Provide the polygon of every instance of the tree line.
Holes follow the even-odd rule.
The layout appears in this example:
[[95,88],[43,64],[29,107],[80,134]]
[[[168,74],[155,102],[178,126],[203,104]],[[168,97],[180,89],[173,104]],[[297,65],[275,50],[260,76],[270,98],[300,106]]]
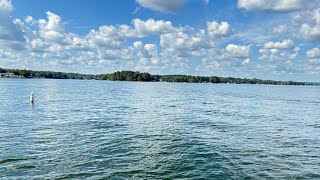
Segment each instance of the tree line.
[[131,71],[118,71],[113,73],[107,74],[96,75],[95,78],[95,79],[100,80],[121,81],[136,81],[149,82],[156,81],[154,82],[160,81],[161,77],[160,75],[152,75],[148,73],[143,72],[143,73],[136,71],[137,72]]
[[241,78],[227,77],[209,76],[201,76],[179,75],[153,75],[145,72],[131,71],[118,71],[113,73],[105,74],[93,75],[74,73],[55,72],[49,71],[41,71],[13,69],[4,69],[0,68],[0,73],[12,73],[18,76],[26,78],[37,78],[60,79],[90,79],[99,80],[122,81],[130,81],[153,82],[163,82],[196,83],[214,83],[247,84],[259,84],[282,85],[315,85],[319,86],[320,83],[306,82],[283,81],[265,80],[258,79],[254,78],[253,79]]
[[4,69],[0,68],[0,73],[13,73],[14,75],[26,78],[38,78],[57,79],[90,79],[95,77],[94,75],[90,75],[75,73],[56,72],[50,71],[39,71],[22,69]]
[[175,82],[196,83],[215,83],[236,84],[260,84],[281,85],[320,85],[320,83],[306,82],[283,81],[267,80],[263,80],[255,78],[251,79],[244,78],[224,77],[212,76],[208,77],[204,76],[200,76],[180,75],[166,75],[161,78],[162,81],[167,82]]

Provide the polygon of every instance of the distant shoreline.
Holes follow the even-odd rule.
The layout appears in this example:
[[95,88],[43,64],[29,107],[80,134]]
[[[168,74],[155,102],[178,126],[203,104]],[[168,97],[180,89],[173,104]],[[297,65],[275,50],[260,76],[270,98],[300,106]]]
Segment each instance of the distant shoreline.
[[134,82],[155,83],[169,83],[188,84],[215,84],[234,85],[260,85],[279,86],[302,86],[317,87],[319,86],[320,88],[320,82],[318,85],[317,83],[313,85],[305,84],[307,85],[302,84],[298,85],[276,84],[260,84],[242,83],[207,83],[203,82],[199,83],[193,82],[175,82],[157,81],[135,81],[117,80],[108,80],[90,79],[67,79],[49,78],[36,78],[38,77],[27,78],[23,77],[19,78],[18,77],[6,78],[0,77],[0,79],[31,79],[50,80],[71,80],[88,81],[92,81],[92,80],[96,81],[100,81],[119,82]]
[[0,79],[27,79],[24,77],[0,77]]
[[16,78],[20,79],[27,78],[52,79],[68,79],[91,80],[98,80],[121,81],[126,81],[149,82],[165,82],[188,83],[202,83],[225,84],[254,84],[277,85],[293,85],[316,86],[320,86],[320,83],[312,82],[302,82],[286,81],[264,80],[253,78],[254,79],[241,78],[229,77],[207,76],[176,75],[154,75],[147,73],[143,72],[143,73],[136,71],[118,71],[113,73],[105,74],[94,75],[74,73],[70,73],[47,71],[39,71],[15,69],[4,69],[0,68],[0,78]]

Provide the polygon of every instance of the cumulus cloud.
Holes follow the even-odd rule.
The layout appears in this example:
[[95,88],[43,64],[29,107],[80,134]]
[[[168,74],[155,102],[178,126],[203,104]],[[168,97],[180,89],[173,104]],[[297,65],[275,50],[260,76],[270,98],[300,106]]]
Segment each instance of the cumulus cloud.
[[94,30],[91,30],[86,37],[86,38],[89,42],[92,48],[93,47],[103,47],[114,48],[118,48],[122,46],[124,42],[124,37],[121,33],[121,31],[118,31],[118,28],[113,26],[101,26],[98,31]]
[[320,3],[320,0],[270,0],[238,0],[238,7],[241,8],[245,9],[248,11],[269,11],[282,12],[295,11],[308,9],[312,9],[318,7]]
[[314,48],[306,52],[307,57],[311,58],[312,59],[319,58],[320,56],[320,49],[318,48]]
[[134,47],[136,52],[139,59],[139,64],[145,66],[158,66],[162,65],[161,59],[159,54],[157,45],[155,44],[148,44],[142,45],[144,44],[140,41],[138,41],[133,43],[133,47]]
[[35,19],[34,21],[34,18],[31,16],[27,16],[24,21],[25,21],[25,23],[33,25],[37,23]]
[[13,9],[13,7],[10,0],[0,0],[0,47],[6,47],[12,49],[19,50],[23,49],[23,44],[25,41],[25,35],[18,21],[12,20],[10,16],[10,13]]
[[46,42],[39,38],[34,38],[36,39],[33,39],[28,42],[28,46],[27,47],[30,51],[35,52],[43,52],[49,47],[49,43]]
[[209,36],[214,37],[226,37],[231,35],[232,34],[232,30],[230,24],[227,22],[223,22],[219,23],[215,21],[211,22],[207,22],[207,28]]
[[209,54],[216,53],[215,48],[216,50],[216,44],[224,37],[229,37],[232,33],[231,26],[226,22],[219,23],[215,21],[211,22],[207,22],[207,29],[201,29],[195,32],[188,32],[176,31],[178,32],[164,34],[160,36],[160,45],[163,49],[163,53],[170,59],[174,58],[181,62],[182,62],[182,59],[186,59],[190,58],[195,57],[203,59],[206,59]]
[[264,44],[264,48],[267,49],[284,49],[293,48],[295,44],[291,39],[286,39],[281,42],[275,42],[271,41]]
[[40,30],[55,31],[61,33],[65,30],[64,29],[63,25],[61,21],[61,17],[49,11],[46,13],[49,21],[43,20],[45,19],[40,19],[39,22],[39,26]]
[[170,13],[175,13],[179,12],[183,8],[187,1],[188,0],[137,0],[135,1],[141,5],[139,6],[157,11],[165,12]]
[[252,63],[251,62],[251,60],[248,58],[246,59],[240,64],[245,65]]
[[287,33],[288,31],[288,27],[285,25],[280,25],[278,26],[273,28],[273,34],[278,35],[282,35]]
[[122,46],[126,39],[127,38],[143,38],[149,36],[158,35],[158,36],[163,34],[176,32],[183,29],[174,27],[170,21],[159,20],[149,19],[145,21],[138,19],[134,19],[132,22],[132,26],[125,25],[125,24],[113,26],[114,25],[106,26],[106,25],[99,27],[98,31],[94,30],[90,31],[86,38],[90,43],[92,47],[100,47],[98,46],[107,47],[111,47],[116,48]]
[[134,30],[130,33],[134,36],[139,37],[143,37],[151,35],[159,35],[176,31],[177,29],[173,27],[172,23],[169,21],[159,20],[157,21],[153,19],[149,19],[146,21],[145,21],[138,19],[134,19],[132,23],[134,26]]
[[194,35],[189,35],[183,32],[172,33],[170,34],[165,34],[161,36],[160,37],[160,43],[161,47],[166,48],[173,50],[182,50],[182,49],[190,51],[197,50],[201,48],[205,48],[210,47],[207,43],[211,42],[207,39],[206,38],[206,34],[204,30],[202,30]]
[[320,65],[319,67],[320,63],[320,59],[313,59],[309,60],[309,62],[313,67],[315,70],[311,70],[310,73],[313,74],[319,74],[320,70]]
[[102,48],[98,50],[99,56],[100,59],[109,60],[132,60],[134,56],[133,57],[133,52],[131,48],[115,49],[106,49]]
[[[175,28],[170,21],[149,19],[145,21],[138,19],[134,19],[131,25],[122,24],[118,25],[105,25],[101,26],[96,30],[92,30],[86,35],[82,37],[76,34],[70,33],[66,33],[64,29],[64,24],[61,17],[51,12],[47,12],[47,19],[35,20],[33,17],[29,16],[23,21],[29,25],[38,24],[39,36],[27,40],[27,47],[31,52],[32,57],[39,58],[58,58],[63,59],[70,58],[74,58],[74,56],[68,52],[72,50],[87,52],[91,52],[93,50],[97,50],[97,54],[94,54],[95,58],[99,59],[105,62],[105,60],[132,60],[136,57],[133,55],[134,47],[127,47],[127,39],[132,38],[143,38],[149,36],[159,36],[184,30],[184,28]],[[139,56],[141,64],[150,65],[161,65],[159,56],[160,52],[156,46],[157,45],[145,44],[140,52],[143,52],[143,56]],[[83,55],[78,59],[83,59]],[[135,46],[139,46],[136,43]]]
[[19,25],[15,24],[12,19],[8,16],[1,16],[0,14],[0,40],[13,41],[23,42],[25,41],[24,34],[21,29]]
[[[99,65],[104,66],[110,65],[109,61],[115,62],[113,64],[127,64],[134,68],[139,66],[140,70],[144,67],[159,67],[170,66],[179,68],[182,67],[186,68],[188,59],[193,57],[204,58],[209,54],[213,52],[216,45],[221,38],[230,36],[232,33],[231,26],[226,22],[217,23],[216,21],[208,22],[204,29],[196,30],[188,26],[174,26],[171,21],[149,19],[145,20],[137,19],[133,19],[131,24],[103,25],[97,29],[93,29],[83,36],[66,32],[65,28],[65,24],[60,16],[52,12],[46,12],[47,18],[38,20],[29,15],[22,21],[20,20],[10,21],[24,32],[25,37],[21,39],[26,41],[25,46],[30,56],[35,60],[34,64],[39,63],[37,60],[45,60],[53,66],[61,68],[65,66],[69,68],[76,64],[80,64],[87,67]],[[155,36],[159,38],[159,44],[153,44],[149,43],[145,44],[140,41],[134,42],[131,47],[128,43],[133,39],[143,39],[150,36]],[[4,37],[8,38],[10,36],[6,35]]]
[[208,51],[211,49],[215,48],[216,44],[218,41],[216,39],[212,39],[208,34],[206,30],[202,29],[197,32],[191,34],[183,32],[179,32],[161,35],[160,38],[160,45],[163,49],[164,52],[165,50],[165,54],[170,54],[175,56],[178,57],[188,58],[193,57],[202,57],[208,55]]
[[303,23],[301,27],[300,31],[302,38],[308,41],[320,42],[320,8],[311,12],[312,21],[308,23]]
[[295,46],[295,43],[290,39],[286,39],[281,42],[274,42],[272,41],[265,43],[263,48],[258,51],[263,55],[259,57],[259,59],[264,60],[278,60],[295,59],[299,53],[301,49],[297,46]]
[[12,11],[13,10],[13,6],[12,5],[11,0],[0,0],[0,13],[8,13]]
[[[65,29],[66,24],[60,16],[52,12],[47,12],[47,18],[38,20],[31,16],[27,16],[23,20],[17,19],[11,19],[10,14],[13,8],[10,1],[0,0],[0,4],[9,2],[8,6],[1,6],[0,21],[0,65],[8,67],[19,62],[19,68],[26,68],[48,69],[47,64],[54,70],[76,70],[80,67],[86,67],[90,73],[107,69],[112,71],[121,69],[140,70],[147,71],[156,69],[159,73],[181,73],[208,70],[208,72],[233,72],[239,70],[254,70],[259,65],[259,61],[251,61],[250,54],[257,49],[252,47],[260,47],[261,42],[264,43],[260,49],[259,60],[280,60],[270,62],[264,61],[263,65],[275,67],[280,63],[284,66],[291,66],[301,50],[291,39],[288,29],[298,35],[299,30],[302,39],[317,39],[317,33],[319,21],[319,10],[301,11],[290,14],[306,13],[312,18],[304,18],[294,26],[289,22],[285,25],[279,25],[268,31],[275,35],[281,35],[286,34],[287,39],[281,40],[277,37],[266,36],[260,37],[261,29],[257,28],[256,33],[252,37],[256,39],[260,38],[259,44],[252,43],[245,34],[243,37],[233,35],[234,31],[228,22],[209,21],[200,28],[196,28],[185,25],[175,26],[173,22],[161,19],[134,19],[128,24],[103,25],[82,35],[70,32]],[[142,1],[138,2],[145,3],[144,7],[164,12],[177,12],[189,0],[181,1]],[[315,48],[303,53],[311,60],[304,62],[308,65],[313,65],[319,61],[319,48]],[[180,8],[165,9],[166,5],[171,7],[172,3]],[[160,5],[162,9],[155,9],[152,5]],[[210,0],[199,0],[206,5]],[[270,0],[269,4],[277,4],[276,1]],[[259,70],[269,68],[261,65]],[[14,51],[24,47],[25,51]],[[238,44],[253,44],[248,46]],[[273,10],[268,4],[269,10]]]
[[248,46],[241,46],[233,44],[230,44],[226,46],[226,51],[231,57],[244,58],[248,58],[250,53],[250,47]]
[[9,51],[5,51],[1,49],[0,50],[0,58],[5,59],[13,59],[20,58],[20,54],[14,53]]
[[61,20],[60,16],[57,15],[49,11],[48,10],[47,15],[48,20],[42,19],[39,20],[38,23],[41,37],[47,40],[56,42],[61,43],[66,43],[66,40],[64,36],[64,27]]

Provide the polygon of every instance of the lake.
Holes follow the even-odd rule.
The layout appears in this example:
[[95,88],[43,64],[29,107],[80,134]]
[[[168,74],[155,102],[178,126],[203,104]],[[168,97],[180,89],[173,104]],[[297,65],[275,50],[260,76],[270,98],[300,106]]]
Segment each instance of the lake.
[[[320,87],[217,84],[209,84],[121,82],[78,80],[18,79],[0,79],[0,179],[63,179],[78,178],[99,179],[103,178],[126,179],[270,179],[300,179],[320,179]],[[35,103],[32,107],[29,102],[30,91],[35,93]]]

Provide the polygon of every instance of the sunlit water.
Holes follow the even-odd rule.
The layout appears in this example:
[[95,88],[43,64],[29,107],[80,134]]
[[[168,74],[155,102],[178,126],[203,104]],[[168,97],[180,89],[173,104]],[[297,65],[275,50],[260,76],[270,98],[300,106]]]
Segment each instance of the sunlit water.
[[[249,85],[153,83],[65,80],[13,79],[0,79],[0,179],[60,179],[79,178],[99,179],[104,178],[127,179],[186,178],[225,179],[306,178],[320,179],[320,87],[284,86]],[[30,107],[29,100],[30,91],[35,93],[35,104]]]

